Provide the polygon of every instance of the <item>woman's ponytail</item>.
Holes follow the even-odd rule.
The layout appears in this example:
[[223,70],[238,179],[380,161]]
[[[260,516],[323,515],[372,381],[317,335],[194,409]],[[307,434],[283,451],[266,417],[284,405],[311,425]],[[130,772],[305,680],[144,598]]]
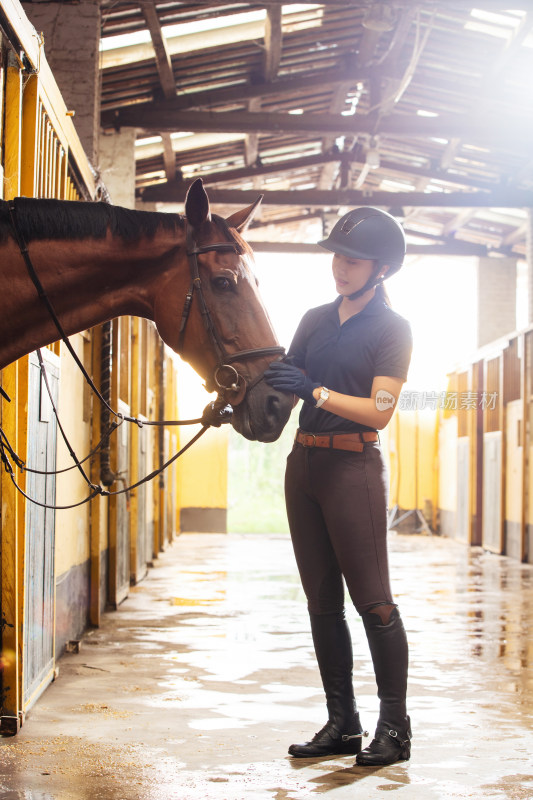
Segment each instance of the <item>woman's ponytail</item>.
[[376,293],[383,301],[387,306],[391,307],[390,299],[386,289],[383,283],[379,283],[376,288]]

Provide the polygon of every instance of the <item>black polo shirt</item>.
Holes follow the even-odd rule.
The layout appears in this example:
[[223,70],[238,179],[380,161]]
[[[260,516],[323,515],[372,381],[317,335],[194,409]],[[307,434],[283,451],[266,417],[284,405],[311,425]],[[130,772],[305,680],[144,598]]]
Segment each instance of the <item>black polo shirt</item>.
[[[406,379],[412,351],[412,335],[409,323],[386,304],[378,290],[371,301],[358,313],[347,320],[341,326],[338,311],[342,296],[332,303],[309,310],[302,318],[288,352],[293,358],[291,363],[305,370],[310,378],[331,390],[344,394],[361,397],[370,397],[373,379],[378,375]],[[374,430],[366,426],[346,419],[304,402],[300,413],[299,424],[301,429],[310,432],[353,432]]]

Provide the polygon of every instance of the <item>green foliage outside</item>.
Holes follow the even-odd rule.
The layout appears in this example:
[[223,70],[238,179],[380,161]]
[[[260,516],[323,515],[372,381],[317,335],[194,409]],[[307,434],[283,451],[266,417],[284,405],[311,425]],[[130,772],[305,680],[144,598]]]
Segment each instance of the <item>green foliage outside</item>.
[[230,435],[228,461],[228,531],[238,533],[257,533],[288,532],[284,498],[284,476],[286,459],[291,449],[297,426],[299,406],[293,412],[281,436],[276,442],[268,444],[248,441],[231,429]]

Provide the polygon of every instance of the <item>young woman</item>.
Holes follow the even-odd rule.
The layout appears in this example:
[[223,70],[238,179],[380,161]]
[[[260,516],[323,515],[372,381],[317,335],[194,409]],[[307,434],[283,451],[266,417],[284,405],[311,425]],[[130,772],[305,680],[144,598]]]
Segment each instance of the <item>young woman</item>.
[[[294,446],[288,458],[285,484],[287,512],[296,560],[308,603],[314,647],[326,697],[328,722],[308,743],[290,745],[289,752],[294,757],[314,757],[338,754],[357,754],[356,764],[369,766],[390,764],[410,757],[411,728],[406,709],[408,650],[406,635],[389,583],[387,545],[388,478],[379,445],[378,431],[389,423],[410,363],[412,341],[409,323],[390,308],[381,282],[400,268],[405,254],[405,239],[402,228],[390,214],[366,206],[350,212],[338,221],[327,239],[319,244],[334,253],[332,266],[338,297],[335,302],[309,310],[301,321],[285,361],[272,364],[265,374],[269,385],[304,399]],[[364,624],[374,668],[380,702],[380,713],[375,735],[370,745],[361,751],[363,732],[355,702],[352,680],[353,657],[350,633],[345,619],[343,577],[352,600]]]

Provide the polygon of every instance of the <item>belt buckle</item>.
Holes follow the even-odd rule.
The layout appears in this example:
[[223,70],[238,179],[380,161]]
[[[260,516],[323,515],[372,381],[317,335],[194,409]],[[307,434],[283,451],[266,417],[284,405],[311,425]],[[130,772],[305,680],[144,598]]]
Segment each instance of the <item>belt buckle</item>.
[[[316,446],[316,435],[313,433],[306,433],[304,434],[305,440],[303,444],[304,447],[312,447]],[[308,437],[312,439],[312,443],[308,445],[307,441]]]

